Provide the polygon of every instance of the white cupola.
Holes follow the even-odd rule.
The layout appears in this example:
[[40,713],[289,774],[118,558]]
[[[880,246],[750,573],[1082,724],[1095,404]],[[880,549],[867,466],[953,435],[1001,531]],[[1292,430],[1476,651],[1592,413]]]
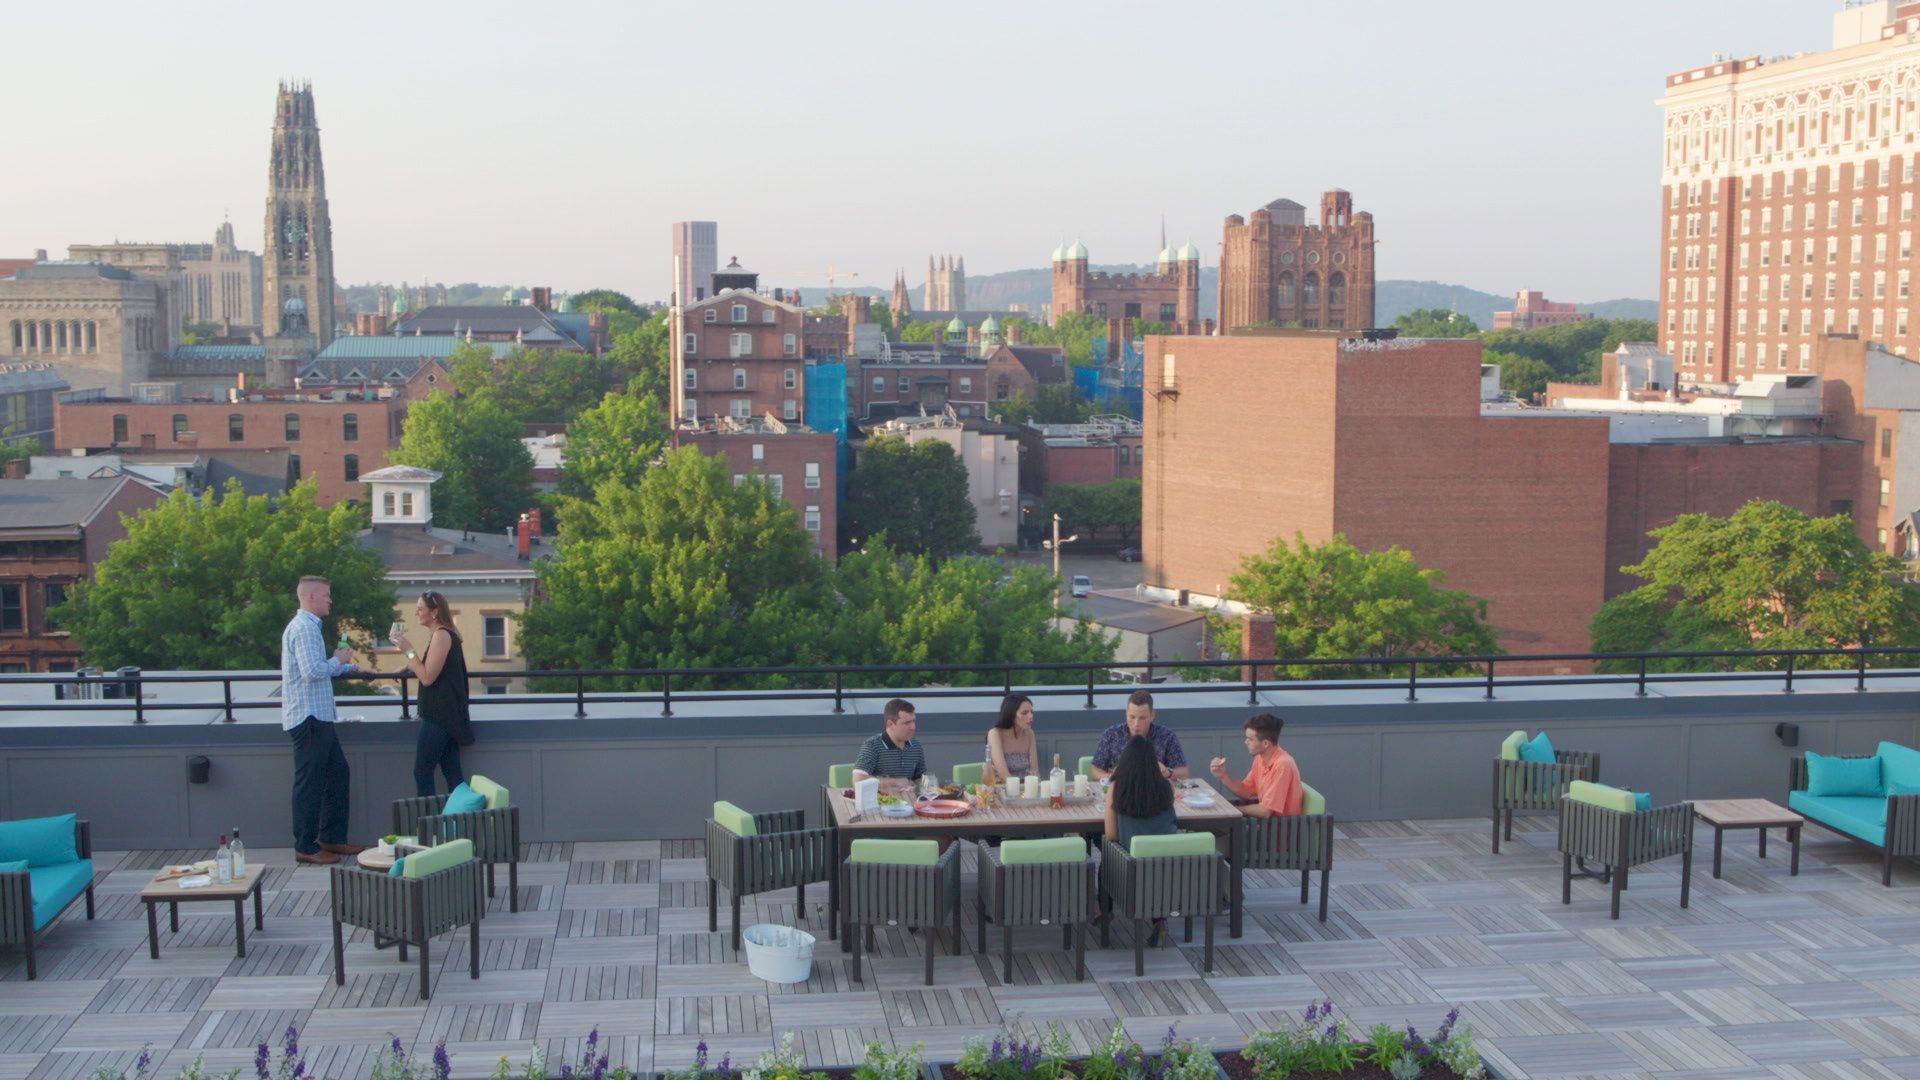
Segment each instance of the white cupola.
[[376,527],[387,525],[430,525],[432,517],[430,488],[442,476],[440,472],[412,466],[396,465],[362,474],[360,480],[370,486],[371,524]]

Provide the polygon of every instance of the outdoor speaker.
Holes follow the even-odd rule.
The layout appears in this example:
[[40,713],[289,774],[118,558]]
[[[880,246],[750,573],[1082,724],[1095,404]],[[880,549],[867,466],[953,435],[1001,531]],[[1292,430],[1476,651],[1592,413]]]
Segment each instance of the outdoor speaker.
[[210,760],[206,756],[196,755],[189,758],[188,763],[189,782],[193,784],[203,784],[208,783],[210,775]]
[[1799,743],[1799,729],[1797,724],[1784,722],[1776,725],[1775,732],[1784,747],[1797,747]]

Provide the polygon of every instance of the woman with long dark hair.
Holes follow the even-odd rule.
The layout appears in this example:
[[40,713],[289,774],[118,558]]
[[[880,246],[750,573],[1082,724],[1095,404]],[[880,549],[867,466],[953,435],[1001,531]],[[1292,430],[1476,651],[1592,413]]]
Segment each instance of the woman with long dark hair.
[[[1134,837],[1171,834],[1177,832],[1173,785],[1162,770],[1151,742],[1144,736],[1135,735],[1130,737],[1117,759],[1110,781],[1105,817],[1105,837],[1123,849],[1128,849]],[[1150,944],[1160,948],[1169,942],[1164,919],[1154,919]]]
[[444,596],[436,591],[423,592],[416,604],[414,615],[431,636],[424,655],[418,655],[403,633],[390,639],[405,652],[405,666],[419,679],[418,710],[422,721],[417,742],[414,774],[418,796],[435,795],[433,775],[437,767],[446,780],[449,792],[465,780],[459,747],[473,743],[469,716],[468,677],[461,641],[453,626],[452,612]]
[[1033,774],[1036,755],[1036,740],[1034,732],[1034,711],[1031,699],[1023,694],[1009,694],[1003,700],[995,726],[988,731],[986,743],[986,782],[998,784],[1011,777],[1024,777]]

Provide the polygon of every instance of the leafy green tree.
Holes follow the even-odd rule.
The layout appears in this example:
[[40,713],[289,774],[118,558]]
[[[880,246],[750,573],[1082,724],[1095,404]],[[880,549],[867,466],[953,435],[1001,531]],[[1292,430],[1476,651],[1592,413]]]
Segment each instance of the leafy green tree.
[[[732,484],[725,461],[687,447],[673,452],[631,487],[610,479],[597,486],[593,498],[567,504],[554,558],[539,564],[540,597],[525,615],[522,644],[533,667],[650,668],[804,665],[820,660],[825,565],[789,505],[760,480]],[[726,681],[723,685],[781,685],[783,678]],[[715,686],[714,680],[674,680],[676,689]]]
[[1021,324],[1023,341],[1028,344],[1043,346],[1061,346],[1070,365],[1078,367],[1090,366],[1093,361],[1093,339],[1106,337],[1110,329],[1107,318],[1085,313],[1068,312],[1055,315],[1052,326],[1029,324],[1026,320],[1009,320],[1009,326],[1016,322]]
[[662,314],[648,318],[634,329],[619,335],[612,340],[606,355],[610,378],[626,387],[628,394],[639,397],[651,397],[660,402],[671,401],[670,371],[671,363],[669,316]]
[[[34,438],[27,438],[14,442],[0,441],[0,464],[17,459],[26,459],[46,453],[44,445]],[[0,429],[0,438],[12,436],[12,427]]]
[[1431,308],[1411,310],[1396,317],[1393,325],[1403,337],[1436,338],[1460,338],[1473,336],[1479,332],[1479,327],[1470,317],[1445,309]]
[[1533,357],[1490,351],[1484,351],[1483,356],[1484,363],[1501,365],[1501,388],[1522,400],[1529,400],[1536,394],[1543,393],[1549,381],[1557,381],[1558,375],[1550,365]]
[[[904,664],[1110,663],[1116,644],[1083,622],[1067,633],[1056,628],[1054,600],[1058,582],[1052,575],[1032,568],[1017,568],[1009,576],[995,560],[971,555],[937,562],[924,556],[904,556],[882,541],[844,557],[834,573],[835,603],[830,639],[833,662],[850,665]],[[928,674],[912,681],[964,685],[999,684],[1000,676],[986,672]],[[1020,682],[1081,682],[1084,673],[1038,671],[1020,675]],[[901,683],[897,674],[864,680],[871,686]]]
[[870,438],[848,478],[846,501],[842,508],[842,535],[849,543],[877,539],[884,533],[889,544],[901,552],[940,559],[978,547],[977,512],[969,496],[967,468],[948,444],[931,439],[912,445],[898,435]]
[[607,313],[618,312],[635,315],[644,315],[646,310],[639,306],[627,295],[617,290],[598,288],[571,294],[567,298],[576,311],[591,311]]
[[499,404],[492,392],[456,399],[439,390],[409,408],[400,446],[388,455],[389,462],[436,470],[444,476],[434,487],[434,524],[449,528],[496,531],[514,523],[532,504],[532,459],[522,439],[523,425]]
[[870,314],[874,322],[880,326],[883,334],[887,338],[892,339],[894,332],[894,317],[889,305],[876,302],[870,306]]
[[[1354,657],[1491,655],[1501,652],[1495,631],[1486,621],[1487,603],[1466,593],[1442,588],[1444,573],[1419,567],[1411,553],[1396,546],[1385,551],[1361,551],[1341,533],[1317,547],[1297,533],[1292,545],[1278,537],[1266,553],[1243,558],[1241,570],[1232,577],[1225,597],[1274,616],[1276,658],[1325,659]],[[1281,665],[1290,678],[1337,678],[1380,677],[1382,669],[1367,665],[1335,666]],[[1215,641],[1238,641],[1238,628],[1222,618],[1208,616]],[[1423,664],[1423,675],[1468,673],[1464,665]]]
[[1123,478],[1099,484],[1053,484],[1048,487],[1045,497],[1046,514],[1060,513],[1064,527],[1090,538],[1103,528],[1119,530],[1122,541],[1131,539],[1141,525],[1142,481],[1131,478]]
[[586,353],[518,346],[497,360],[487,347],[472,344],[459,346],[449,358],[449,370],[454,383],[464,399],[489,398],[516,421],[564,423],[599,401],[606,389],[608,362]]
[[1040,385],[1031,399],[1022,391],[1017,391],[1007,399],[992,405],[992,413],[1000,422],[1018,425],[1029,423],[1053,424],[1084,423],[1098,413],[1097,407],[1080,397],[1076,386],[1070,382]]
[[667,419],[657,400],[609,392],[600,405],[582,412],[567,428],[567,446],[560,486],[562,493],[575,498],[590,498],[601,484],[610,481],[629,487],[637,485],[661,452],[667,436]]
[[938,342],[944,339],[945,323],[910,321],[901,329],[900,340],[904,342]]
[[[1831,648],[1862,644],[1909,645],[1920,643],[1920,591],[1901,580],[1899,560],[1866,547],[1848,514],[1818,519],[1774,501],[1753,501],[1725,519],[1690,513],[1651,533],[1657,543],[1644,560],[1622,570],[1648,580],[1648,584],[1606,602],[1593,620],[1593,647],[1600,652]],[[1745,669],[1773,669],[1784,663],[1774,658],[1753,658],[1720,665]],[[1708,665],[1694,659],[1653,663],[1661,670],[1695,670]],[[1848,666],[1846,658],[1800,658],[1796,667]],[[1638,670],[1637,661],[1602,665],[1609,670]]]
[[325,627],[328,643],[347,630],[364,651],[392,620],[397,597],[379,557],[356,541],[366,523],[365,510],[343,503],[324,509],[317,506],[311,477],[274,501],[265,496],[245,496],[238,482],[196,498],[178,489],[158,506],[127,519],[127,537],[113,544],[91,579],[77,584],[58,616],[91,664],[106,667],[134,665],[149,669],[219,670],[270,669],[278,667],[281,631],[298,606],[294,590],[301,575],[321,575],[332,580],[333,609]]

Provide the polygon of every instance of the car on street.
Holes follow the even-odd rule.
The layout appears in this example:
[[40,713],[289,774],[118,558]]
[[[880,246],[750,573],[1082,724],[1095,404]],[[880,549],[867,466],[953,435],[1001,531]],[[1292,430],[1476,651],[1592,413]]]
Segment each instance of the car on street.
[[1086,575],[1074,575],[1070,578],[1069,585],[1070,595],[1076,599],[1090,595],[1092,584],[1090,577]]
[[1142,554],[1140,549],[1136,547],[1122,547],[1115,553],[1118,560],[1124,562],[1136,562],[1140,561]]

